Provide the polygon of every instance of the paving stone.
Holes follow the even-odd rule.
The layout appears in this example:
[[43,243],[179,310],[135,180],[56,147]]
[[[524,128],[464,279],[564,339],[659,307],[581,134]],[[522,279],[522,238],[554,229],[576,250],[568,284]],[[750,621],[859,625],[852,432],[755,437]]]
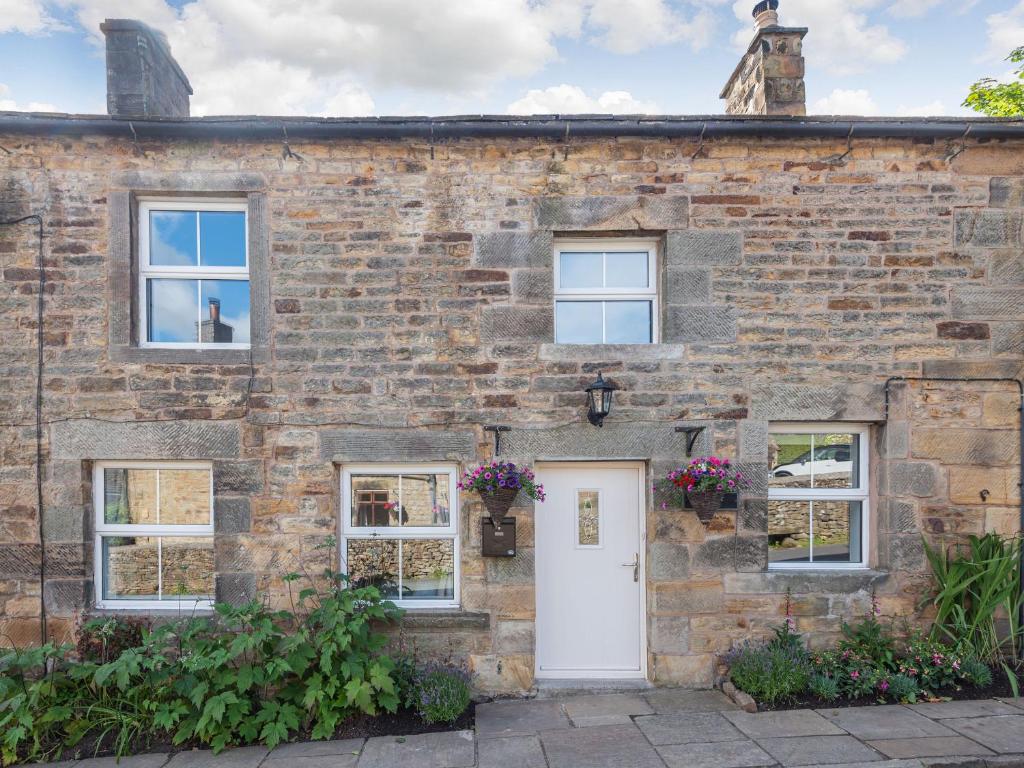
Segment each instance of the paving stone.
[[479,705],[476,709],[476,728],[479,738],[485,738],[534,735],[542,731],[571,728],[572,724],[562,709],[560,702],[555,700],[541,701],[502,701]]
[[475,764],[475,745],[472,731],[455,731],[424,734],[404,737],[387,736],[368,739],[357,764],[359,768],[394,768],[401,766],[420,768],[469,768]]
[[1014,699],[1001,699],[1002,702],[1010,705],[1015,707],[1019,709],[1024,709],[1024,698],[1018,698]]
[[542,732],[540,737],[550,768],[632,768],[663,768],[664,764],[654,749],[644,738],[643,734],[633,725],[617,725],[601,728],[588,728]]
[[[365,739],[347,739],[343,740],[313,741],[288,744],[281,745],[272,750],[268,757],[268,761],[287,758],[310,757],[316,757],[334,755],[358,755],[362,748]],[[290,768],[282,765],[279,768]],[[277,764],[272,768],[278,768]]]
[[700,744],[686,744],[662,746],[656,749],[669,768],[752,768],[775,765],[775,759],[751,741],[737,741]]
[[683,712],[710,712],[739,710],[737,705],[722,692],[715,690],[664,689],[645,693],[644,697],[657,714],[671,714]]
[[801,766],[835,765],[852,762],[872,763],[882,759],[879,754],[850,736],[809,736],[805,737],[773,738],[759,739],[758,743],[781,763],[785,766]]
[[989,750],[966,738],[959,736],[942,737],[904,738],[873,740],[866,742],[872,747],[891,758],[940,757],[990,755],[994,754]]
[[538,738],[533,736],[523,737],[500,738],[481,740],[478,745],[478,768],[546,768],[547,764]]
[[671,715],[659,715],[635,718],[637,725],[652,744],[659,745],[737,741],[743,738],[742,734],[719,713],[679,713]]
[[88,758],[75,763],[76,768],[80,765],[84,768],[159,768],[167,763],[169,755],[165,753],[150,753],[148,754],[132,755],[120,758],[108,757]]
[[1019,714],[1019,710],[1010,703],[994,700],[981,700],[979,701],[956,701],[908,705],[907,708],[911,710],[934,720],[941,720],[955,718],[967,718],[1000,715],[1010,715]]
[[849,733],[861,739],[905,739],[935,736],[954,736],[955,734],[946,727],[904,707],[897,705],[858,707],[839,709],[818,710],[819,714]]
[[607,694],[583,696],[566,699],[562,702],[565,711],[576,727],[622,724],[630,724],[632,715],[650,715],[655,712],[641,696],[634,694]]
[[359,757],[359,751],[346,754],[333,754],[298,756],[274,759],[269,758],[263,762],[261,768],[356,768]]
[[[212,750],[194,750],[182,752],[173,756],[168,764],[168,768],[205,768],[209,766],[219,768],[257,768],[270,751],[264,746],[251,746],[224,750],[218,754],[214,754]],[[144,768],[133,766],[131,768]]]
[[999,753],[1024,753],[1024,715],[1012,715],[1008,716],[996,716],[984,718],[962,718],[946,720],[944,724],[973,740]]
[[745,734],[753,739],[766,738],[842,735],[843,731],[817,713],[807,710],[756,713],[736,712],[728,712],[723,715]]

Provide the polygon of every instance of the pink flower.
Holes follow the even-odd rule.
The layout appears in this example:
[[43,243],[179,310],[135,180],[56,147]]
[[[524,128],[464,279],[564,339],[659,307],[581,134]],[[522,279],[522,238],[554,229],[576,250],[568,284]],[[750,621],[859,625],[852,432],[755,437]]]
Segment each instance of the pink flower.
[[883,693],[887,691],[890,687],[888,681],[883,679],[879,685],[879,688]]
[[851,679],[855,680],[859,679],[860,675],[859,671],[855,670],[850,673]]

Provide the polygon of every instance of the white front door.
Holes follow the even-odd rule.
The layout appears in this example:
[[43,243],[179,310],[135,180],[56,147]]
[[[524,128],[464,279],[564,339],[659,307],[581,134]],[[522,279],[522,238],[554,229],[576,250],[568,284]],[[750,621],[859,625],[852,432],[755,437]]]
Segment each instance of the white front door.
[[538,465],[537,473],[546,490],[547,501],[535,504],[536,566],[536,674],[538,678],[644,678],[645,672],[643,590],[644,581],[642,524],[644,467],[643,463],[551,463]]

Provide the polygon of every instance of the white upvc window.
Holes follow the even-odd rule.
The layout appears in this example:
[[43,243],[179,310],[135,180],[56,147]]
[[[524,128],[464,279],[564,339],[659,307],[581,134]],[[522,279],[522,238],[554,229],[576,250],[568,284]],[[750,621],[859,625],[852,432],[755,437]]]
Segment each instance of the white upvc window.
[[871,528],[869,470],[870,430],[868,426],[839,423],[771,424],[769,431],[769,479],[768,504],[769,569],[867,569]]
[[456,466],[447,464],[420,465],[354,465],[344,467],[342,474],[342,499],[340,561],[354,586],[377,586],[384,597],[405,608],[458,607],[460,598],[459,509]]
[[107,609],[190,609],[211,607],[214,600],[214,539],[212,467],[208,462],[118,462],[96,462],[93,473],[95,524],[94,581],[97,607]]
[[569,344],[652,344],[658,342],[658,277],[657,242],[649,240],[585,240],[557,241],[554,255],[555,342]]
[[247,201],[176,198],[172,200],[142,199],[139,204],[139,287],[140,345],[146,347],[222,349],[249,348],[251,334]]

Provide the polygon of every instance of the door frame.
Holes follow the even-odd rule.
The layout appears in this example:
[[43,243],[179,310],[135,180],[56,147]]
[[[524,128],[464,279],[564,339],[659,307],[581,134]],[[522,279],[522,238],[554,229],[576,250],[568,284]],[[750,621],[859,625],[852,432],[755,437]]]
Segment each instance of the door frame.
[[[541,622],[538,609],[537,596],[543,587],[538,580],[535,584],[534,622],[535,626],[534,675],[537,680],[550,679],[637,679],[648,680],[648,636],[647,572],[646,568],[647,548],[647,498],[646,487],[648,466],[646,460],[595,460],[558,459],[554,460],[537,460],[533,465],[538,475],[543,468],[564,469],[598,469],[603,468],[636,469],[638,473],[637,494],[639,573],[639,601],[640,605],[638,633],[640,668],[637,672],[610,671],[574,672],[567,678],[565,673],[541,672],[539,650],[540,634],[539,629]],[[534,541],[536,559],[541,545],[538,536]],[[543,508],[535,504],[535,515],[543,513]]]

